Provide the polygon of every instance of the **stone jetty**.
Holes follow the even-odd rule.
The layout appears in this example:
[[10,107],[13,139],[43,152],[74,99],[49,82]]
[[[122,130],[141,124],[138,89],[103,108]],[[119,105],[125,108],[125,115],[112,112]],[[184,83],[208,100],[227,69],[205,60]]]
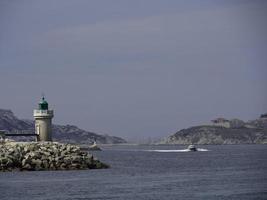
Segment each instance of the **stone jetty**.
[[87,152],[81,151],[79,147],[74,145],[58,143],[56,142],[2,142],[0,145],[0,171],[30,171],[53,170],[71,170],[94,169],[107,168],[108,166],[95,158],[91,154]]

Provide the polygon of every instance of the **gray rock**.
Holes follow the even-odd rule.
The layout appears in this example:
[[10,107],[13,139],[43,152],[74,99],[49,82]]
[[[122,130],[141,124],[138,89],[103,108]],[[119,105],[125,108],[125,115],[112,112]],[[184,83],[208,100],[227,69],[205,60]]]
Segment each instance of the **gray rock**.
[[48,142],[42,143],[31,142],[23,143],[8,143],[0,144],[0,171],[9,171],[17,169],[24,170],[66,170],[102,168],[107,168],[108,166],[93,158],[92,155],[86,152],[82,152],[79,147],[73,145]]

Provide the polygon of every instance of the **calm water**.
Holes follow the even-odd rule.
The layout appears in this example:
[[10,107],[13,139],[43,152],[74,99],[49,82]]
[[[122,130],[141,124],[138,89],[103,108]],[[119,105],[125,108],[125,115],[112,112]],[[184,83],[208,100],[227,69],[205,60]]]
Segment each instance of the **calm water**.
[[267,157],[266,155],[267,145],[238,145],[216,146],[207,145],[200,147],[210,150],[206,152],[153,152],[145,150],[160,149],[183,149],[184,146],[121,146],[105,147],[103,151],[94,153],[99,159],[111,165],[113,168],[101,170],[68,171],[30,172],[22,172],[0,173],[0,199],[34,200],[49,199],[53,200],[78,199],[103,199],[144,200],[151,199],[155,200],[190,199],[202,199],[206,200],[213,199],[238,199],[242,200],[251,199],[260,200],[267,199]]

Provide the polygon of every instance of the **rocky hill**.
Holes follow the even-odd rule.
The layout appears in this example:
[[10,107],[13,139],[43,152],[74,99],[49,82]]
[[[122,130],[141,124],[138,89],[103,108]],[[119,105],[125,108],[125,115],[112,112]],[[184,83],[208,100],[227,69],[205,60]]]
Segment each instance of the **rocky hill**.
[[267,117],[262,117],[258,119],[245,122],[237,119],[231,120],[227,120],[220,118],[220,121],[214,120],[216,123],[208,125],[197,126],[188,128],[187,129],[183,129],[168,137],[164,139],[161,143],[168,144],[267,144]]
[[[53,125],[52,129],[53,131],[53,135],[54,141],[55,141],[80,144],[89,144],[94,142],[92,141],[96,141],[97,143],[104,144],[110,144],[125,143],[127,142],[123,139],[118,137],[106,135],[102,135],[87,131],[81,129],[76,126],[72,125]],[[9,131],[14,132],[22,130],[34,131],[34,121],[30,120],[25,120],[19,119],[15,116],[11,110],[8,110],[0,109],[0,130],[5,130]],[[26,140],[29,139],[33,140],[33,138],[25,137],[13,137],[12,139]]]

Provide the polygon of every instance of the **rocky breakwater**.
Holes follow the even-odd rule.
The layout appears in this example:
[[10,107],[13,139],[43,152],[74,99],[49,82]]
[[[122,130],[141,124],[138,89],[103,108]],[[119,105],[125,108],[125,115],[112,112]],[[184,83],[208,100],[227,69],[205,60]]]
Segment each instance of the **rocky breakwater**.
[[94,158],[91,154],[87,152],[81,151],[79,147],[72,145],[53,142],[45,142],[41,143],[33,142],[8,142],[0,144],[0,171],[11,171],[15,170],[22,171],[26,170],[28,171],[51,170],[73,170],[90,169],[94,169],[107,168],[107,165]]

